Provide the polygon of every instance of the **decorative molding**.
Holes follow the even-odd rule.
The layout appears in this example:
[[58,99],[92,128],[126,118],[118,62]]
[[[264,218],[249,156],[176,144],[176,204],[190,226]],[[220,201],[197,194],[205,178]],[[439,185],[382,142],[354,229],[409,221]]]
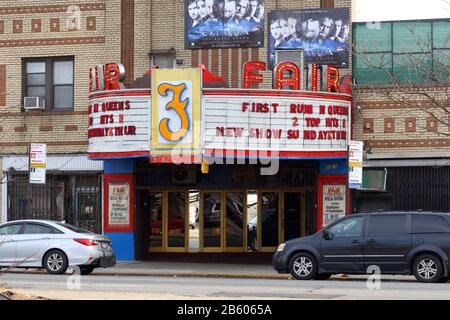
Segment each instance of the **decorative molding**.
[[[66,12],[70,5],[43,5],[39,6],[6,7],[0,8],[0,15],[26,14],[58,13]],[[106,11],[106,3],[91,3],[89,4],[80,4],[78,5],[81,11]]]
[[450,139],[448,138],[446,139],[417,139],[383,140],[367,140],[366,143],[368,147],[375,148],[427,148],[446,147],[450,148]]
[[59,38],[32,39],[3,40],[0,40],[0,48],[5,47],[15,47],[38,46],[44,46],[67,45],[94,44],[106,43],[105,37],[100,36],[98,37],[81,37]]
[[[82,145],[83,146],[88,145],[88,141],[84,141],[45,141],[41,142],[44,143],[50,146],[78,146]],[[14,142],[0,142],[0,146],[3,147],[14,147],[16,146],[21,147],[25,147],[29,146],[29,142],[19,141],[21,142],[18,141]]]

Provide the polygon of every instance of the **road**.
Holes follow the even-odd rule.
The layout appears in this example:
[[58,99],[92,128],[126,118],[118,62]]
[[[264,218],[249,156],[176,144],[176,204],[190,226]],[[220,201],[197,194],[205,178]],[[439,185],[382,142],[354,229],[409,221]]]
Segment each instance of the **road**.
[[243,299],[255,300],[268,299],[322,299],[341,300],[364,299],[450,299],[450,283],[440,284],[425,284],[412,281],[381,281],[381,290],[368,290],[366,280],[295,281],[291,280],[205,278],[185,277],[152,277],[130,276],[85,276],[78,278],[69,275],[55,276],[44,274],[4,274],[0,275],[0,283],[20,293],[31,294],[52,299],[155,299],[174,300],[183,299],[187,300],[194,299],[230,299],[234,300]]

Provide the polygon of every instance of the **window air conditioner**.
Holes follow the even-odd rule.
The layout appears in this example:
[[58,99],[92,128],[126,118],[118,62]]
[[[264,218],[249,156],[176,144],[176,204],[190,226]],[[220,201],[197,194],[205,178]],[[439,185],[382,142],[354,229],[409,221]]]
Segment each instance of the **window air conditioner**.
[[45,109],[45,98],[43,97],[24,97],[24,109],[27,110],[41,110]]

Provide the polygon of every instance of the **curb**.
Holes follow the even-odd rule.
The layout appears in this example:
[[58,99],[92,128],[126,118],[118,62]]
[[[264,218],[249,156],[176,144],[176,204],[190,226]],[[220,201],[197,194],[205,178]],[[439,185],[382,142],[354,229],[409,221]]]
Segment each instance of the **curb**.
[[[294,278],[289,274],[278,274],[273,275],[261,274],[236,274],[214,273],[164,273],[160,272],[150,273],[117,272],[103,272],[95,273],[95,271],[89,276],[111,276],[118,277],[122,276],[139,277],[176,277],[185,278],[189,277],[204,278],[217,278],[240,279],[257,279],[280,280],[291,280]],[[367,281],[367,278],[335,275],[327,281]],[[44,271],[40,270],[19,271],[13,270],[4,273],[19,274],[48,274]],[[416,280],[412,278],[397,278],[399,279],[392,278],[382,279],[383,282],[416,282]]]
[[[291,276],[287,274],[285,275],[274,275],[252,274],[235,274],[213,273],[149,273],[115,272],[107,272],[95,273],[95,271],[89,276],[132,276],[165,277],[188,277],[211,278],[232,278],[263,279],[286,280],[291,279]],[[17,274],[48,274],[44,271],[35,270],[31,271],[9,271],[4,273]]]

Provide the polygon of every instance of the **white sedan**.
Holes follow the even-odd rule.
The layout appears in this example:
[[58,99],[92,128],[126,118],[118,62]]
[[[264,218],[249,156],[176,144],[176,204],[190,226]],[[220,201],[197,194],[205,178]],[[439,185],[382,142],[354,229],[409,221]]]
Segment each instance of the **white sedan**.
[[82,275],[90,274],[96,267],[111,267],[117,264],[111,241],[109,237],[95,234],[85,230],[60,222],[44,220],[17,220],[0,225],[0,267],[35,268],[45,268],[49,274],[64,274],[69,266],[78,266]]

